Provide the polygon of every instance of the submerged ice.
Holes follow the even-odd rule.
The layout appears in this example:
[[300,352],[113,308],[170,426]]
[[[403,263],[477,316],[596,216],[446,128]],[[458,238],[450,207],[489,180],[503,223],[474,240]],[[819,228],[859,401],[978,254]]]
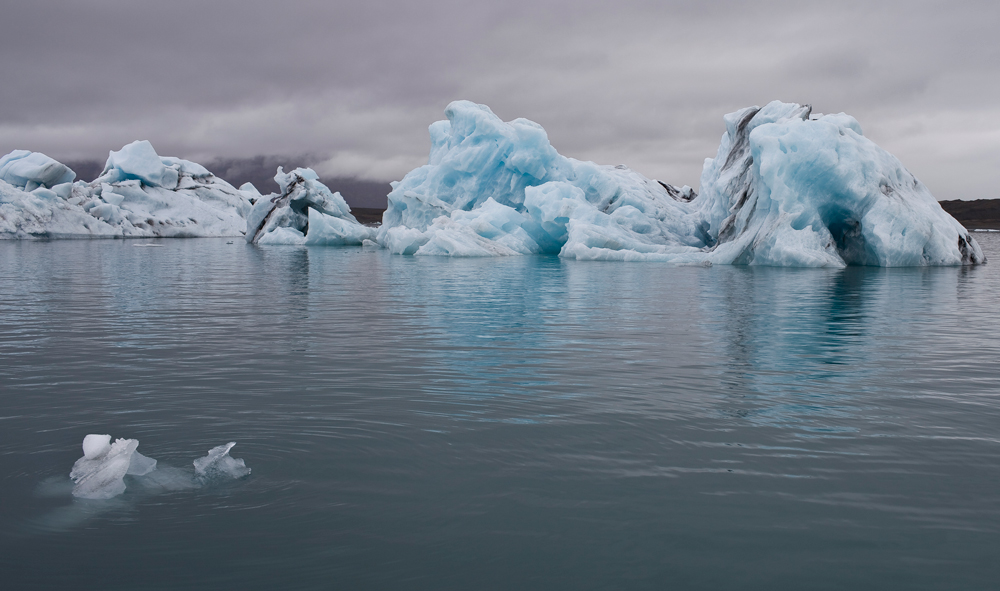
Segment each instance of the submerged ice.
[[89,434],[84,439],[82,445],[84,456],[75,462],[70,473],[73,484],[72,495],[79,498],[92,499],[109,499],[122,494],[126,489],[125,476],[142,477],[139,481],[148,489],[179,490],[196,487],[208,479],[239,479],[250,473],[243,460],[231,458],[228,454],[235,442],[213,448],[205,457],[194,460],[195,474],[190,474],[171,467],[159,468],[157,460],[144,456],[137,451],[138,439],[117,439],[112,444],[110,434]]
[[558,155],[540,126],[521,118],[505,124],[485,106],[458,100],[446,109],[447,120],[432,124],[430,163],[412,171],[394,185],[377,239],[383,247],[400,254],[474,256],[556,253],[565,258],[595,260],[651,260],[687,264],[740,264],[786,266],[843,266],[849,264],[889,266],[977,264],[985,259],[973,238],[895,158],[864,137],[856,120],[846,115],[811,116],[811,107],[776,102],[726,115],[726,130],[716,157],[705,161],[700,192],[651,180],[623,166],[602,166]]

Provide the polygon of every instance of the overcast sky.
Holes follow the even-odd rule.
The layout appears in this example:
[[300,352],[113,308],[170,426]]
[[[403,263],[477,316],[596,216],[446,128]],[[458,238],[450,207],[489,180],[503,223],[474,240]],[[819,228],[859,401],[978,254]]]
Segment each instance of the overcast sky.
[[561,154],[606,164],[626,164],[649,177],[697,187],[703,160],[715,154],[727,112],[776,99],[812,104],[818,112],[846,112],[858,118],[867,136],[894,154],[941,199],[1000,198],[1000,4],[994,0],[936,2],[913,0],[882,2],[739,1],[549,2],[544,0],[458,1],[158,0],[33,0],[6,3],[0,25],[0,150],[32,149],[60,159],[100,159],[134,139],[149,139],[160,153],[201,161],[260,155],[316,155],[320,174],[393,181],[426,161],[429,148],[427,128],[453,99],[467,99],[486,104],[504,120],[525,117],[543,125]]

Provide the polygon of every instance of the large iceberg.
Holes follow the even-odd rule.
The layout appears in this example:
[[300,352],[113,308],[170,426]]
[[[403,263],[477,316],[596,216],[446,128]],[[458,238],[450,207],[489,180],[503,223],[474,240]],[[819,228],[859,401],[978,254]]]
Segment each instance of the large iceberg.
[[947,214],[925,186],[903,167],[899,160],[864,137],[858,121],[845,114],[811,116],[811,107],[773,102],[762,108],[748,108],[725,116],[726,131],[715,159],[706,161],[701,180],[702,195],[692,203],[708,223],[713,262],[793,266],[842,266],[847,264],[879,266],[957,265],[986,262],[980,247],[962,225]]
[[716,158],[705,161],[700,192],[648,179],[624,166],[603,166],[559,156],[538,124],[520,118],[505,124],[485,106],[458,100],[446,109],[447,120],[432,124],[430,163],[412,171],[394,186],[376,239],[394,253],[463,256],[489,256],[555,252],[566,258],[597,260],[652,260],[684,264],[742,264],[788,266],[843,266],[849,264],[890,266],[975,264],[985,260],[973,238],[895,158],[864,137],[856,120],[846,115],[811,116],[811,107],[776,102],[726,115],[726,129]]
[[63,165],[40,153],[15,151],[0,160],[0,238],[163,237],[242,236],[253,195],[234,188],[196,163],[176,158],[160,157],[148,141],[136,141],[110,154],[103,173],[93,182],[72,182],[76,175]]
[[359,245],[375,236],[374,229],[361,225],[352,214],[350,208],[339,192],[333,193],[320,181],[316,172],[308,168],[299,168],[287,173],[280,166],[274,179],[281,189],[279,193],[266,196],[256,196],[254,205],[247,218],[245,235],[247,242],[259,244],[325,245]]

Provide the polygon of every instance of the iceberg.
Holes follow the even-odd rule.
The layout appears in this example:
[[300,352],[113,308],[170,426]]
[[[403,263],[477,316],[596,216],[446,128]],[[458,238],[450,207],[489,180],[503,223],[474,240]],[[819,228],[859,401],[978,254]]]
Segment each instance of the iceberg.
[[456,100],[445,111],[447,119],[430,125],[431,147],[429,161],[394,184],[376,239],[380,245],[397,254],[461,256],[501,256],[551,252],[568,259],[593,260],[659,261],[678,264],[728,264],[843,267],[850,264],[884,266],[955,265],[985,263],[981,249],[968,232],[941,208],[930,192],[891,155],[864,137],[856,120],[844,114],[811,116],[811,107],[774,101],[763,108],[752,107],[725,116],[726,128],[716,158],[705,161],[700,192],[648,179],[624,166],[603,166],[562,156],[551,146],[543,128],[525,118],[503,123],[487,106]]
[[255,244],[328,245],[358,245],[375,237],[375,230],[360,224],[352,214],[350,208],[339,192],[333,193],[320,181],[316,172],[308,168],[298,168],[285,174],[282,167],[278,167],[275,179],[280,188],[280,193],[262,197],[254,188],[254,204],[247,217],[245,237],[248,242]]
[[431,147],[429,163],[408,173],[401,181],[394,183],[377,237],[379,243],[394,253],[463,256],[488,256],[555,252],[572,258],[577,247],[617,248],[640,252],[671,252],[696,249],[704,245],[699,215],[684,206],[684,199],[693,196],[693,191],[652,181],[624,167],[602,166],[561,156],[550,144],[542,126],[522,118],[504,124],[487,106],[456,100],[446,110],[447,119],[430,125]]
[[102,175],[90,183],[79,181],[71,183],[76,174],[63,165],[42,154],[23,151],[12,152],[0,160],[0,239],[40,238],[201,237],[242,236],[254,194],[236,189],[198,164],[183,159],[158,156],[149,141],[138,141],[110,153]]
[[206,479],[221,478],[236,479],[244,477],[250,474],[250,469],[245,466],[244,460],[232,458],[228,452],[236,445],[235,441],[230,443],[212,448],[205,457],[194,460],[195,473],[199,478]]
[[865,137],[857,120],[845,114],[811,116],[810,106],[772,102],[763,108],[751,107],[725,116],[726,129],[716,158],[706,161],[702,177],[702,195],[691,204],[699,208],[710,230],[713,262],[786,266],[834,266],[855,265],[884,266],[962,265],[986,262],[982,250],[964,227],[944,211],[932,194],[893,156]]

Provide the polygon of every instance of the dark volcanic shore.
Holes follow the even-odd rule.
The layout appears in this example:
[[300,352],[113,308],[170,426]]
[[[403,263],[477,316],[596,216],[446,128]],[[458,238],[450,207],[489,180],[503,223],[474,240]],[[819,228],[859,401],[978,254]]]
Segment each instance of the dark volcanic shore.
[[1000,229],[1000,199],[985,199],[966,201],[958,200],[940,201],[941,206],[951,215],[969,230],[984,229]]

